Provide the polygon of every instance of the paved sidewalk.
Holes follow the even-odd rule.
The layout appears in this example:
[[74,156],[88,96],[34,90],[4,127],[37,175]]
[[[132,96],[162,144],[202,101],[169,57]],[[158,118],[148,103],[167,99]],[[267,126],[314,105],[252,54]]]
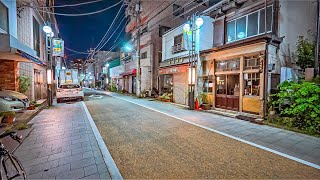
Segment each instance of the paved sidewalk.
[[156,101],[152,99],[143,99],[111,92],[103,92],[106,94],[121,98],[165,113],[176,117],[181,118],[200,125],[234,136],[242,139],[277,151],[315,164],[320,166],[320,138],[310,136],[282,129],[272,127],[265,125],[260,125],[237,119],[205,112],[191,111],[183,107],[175,105],[171,103],[167,103]]
[[95,137],[88,120],[83,107],[79,101],[73,104],[59,104],[47,109],[45,109],[34,118],[30,123],[34,123],[32,131],[15,153],[21,161],[28,175],[28,179],[77,179],[81,178],[88,179],[110,179],[109,173],[104,161]]

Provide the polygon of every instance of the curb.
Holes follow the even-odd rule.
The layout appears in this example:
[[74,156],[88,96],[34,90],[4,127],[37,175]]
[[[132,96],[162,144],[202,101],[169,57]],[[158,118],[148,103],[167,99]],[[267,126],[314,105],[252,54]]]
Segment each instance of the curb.
[[84,109],[93,131],[96,139],[98,143],[100,149],[103,156],[104,161],[108,169],[111,179],[123,179],[121,174],[114,161],[101,136],[96,125],[93,120],[91,116],[87,107],[83,101],[81,101],[81,103]]

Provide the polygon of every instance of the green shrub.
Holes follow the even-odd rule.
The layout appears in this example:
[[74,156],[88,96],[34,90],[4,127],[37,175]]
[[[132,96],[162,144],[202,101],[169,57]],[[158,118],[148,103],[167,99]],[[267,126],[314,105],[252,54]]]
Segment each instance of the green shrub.
[[283,117],[287,117],[289,118],[284,118],[282,123],[290,127],[295,127],[304,130],[308,133],[312,134],[316,133],[320,133],[320,87],[314,83],[310,82],[306,82],[298,83],[285,81],[279,85],[279,92],[273,96],[275,96],[277,100],[274,104],[279,108],[280,115]]
[[0,113],[1,116],[8,117],[15,117],[16,113],[13,111],[8,111]]
[[23,93],[27,92],[27,91],[31,85],[32,83],[32,81],[30,77],[24,76],[19,76],[17,79],[19,83],[19,92]]

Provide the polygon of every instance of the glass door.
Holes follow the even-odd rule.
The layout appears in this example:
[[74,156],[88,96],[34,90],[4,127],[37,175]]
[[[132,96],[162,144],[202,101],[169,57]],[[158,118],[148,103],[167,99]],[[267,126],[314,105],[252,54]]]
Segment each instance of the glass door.
[[216,78],[216,97],[215,106],[219,108],[227,109],[237,111],[239,111],[239,97],[240,93],[239,74],[233,74],[229,75],[217,75]]

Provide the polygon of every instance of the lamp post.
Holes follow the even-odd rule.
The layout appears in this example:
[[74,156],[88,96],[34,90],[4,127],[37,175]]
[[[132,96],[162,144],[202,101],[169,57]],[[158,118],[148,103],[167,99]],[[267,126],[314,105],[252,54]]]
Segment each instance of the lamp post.
[[[51,106],[52,106],[53,101],[52,84],[53,75],[52,68],[52,47],[51,47],[50,48],[49,61],[51,61],[47,63],[47,95],[48,105]],[[49,25],[45,25],[43,28],[43,30],[46,34],[46,57],[48,57],[48,49],[49,51],[48,39],[50,42],[50,46],[52,45],[51,39],[54,35],[50,26]]]
[[[183,28],[185,33],[186,33],[187,38],[190,34],[191,38],[191,48],[189,45],[188,49],[189,51],[188,78],[188,103],[190,111],[195,109],[195,91],[196,73],[195,68],[196,70],[197,60],[199,61],[200,60],[199,55],[199,43],[197,43],[197,32],[203,24],[204,23],[203,19],[196,14],[193,14],[192,16],[188,18],[188,23],[185,24]],[[196,48],[196,43],[198,46],[197,50]],[[189,44],[189,39],[188,42]]]

